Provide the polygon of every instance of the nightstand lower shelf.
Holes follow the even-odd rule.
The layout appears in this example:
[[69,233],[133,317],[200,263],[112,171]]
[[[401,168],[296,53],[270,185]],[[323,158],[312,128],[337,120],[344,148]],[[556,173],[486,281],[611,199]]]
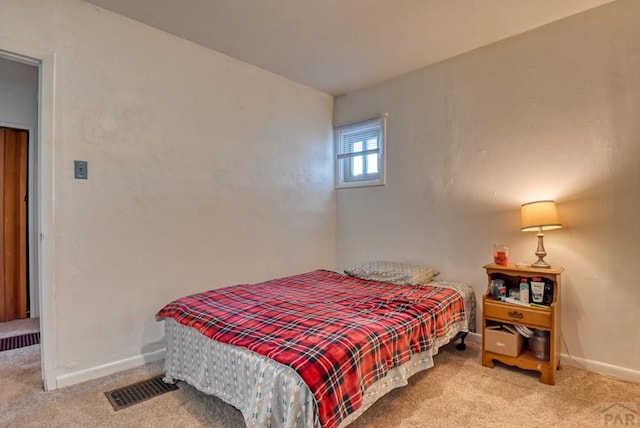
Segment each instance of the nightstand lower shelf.
[[488,351],[484,351],[483,354],[482,365],[490,368],[494,368],[494,361],[498,361],[504,364],[526,370],[538,371],[540,374],[540,382],[551,385],[555,385],[555,371],[560,368],[559,362],[556,368],[550,361],[539,360],[535,358],[532,351],[528,350],[524,350],[517,358]]

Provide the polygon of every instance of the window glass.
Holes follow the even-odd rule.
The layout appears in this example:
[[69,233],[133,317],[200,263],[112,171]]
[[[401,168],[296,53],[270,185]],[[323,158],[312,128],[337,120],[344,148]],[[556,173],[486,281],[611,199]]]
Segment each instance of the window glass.
[[385,151],[386,115],[383,116],[335,128],[336,165],[335,170],[337,188],[385,185]]

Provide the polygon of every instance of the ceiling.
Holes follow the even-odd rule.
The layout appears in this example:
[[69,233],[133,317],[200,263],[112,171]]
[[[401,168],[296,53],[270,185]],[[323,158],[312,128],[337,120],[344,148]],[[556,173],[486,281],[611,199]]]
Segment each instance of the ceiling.
[[339,95],[365,87],[563,18],[612,1],[608,0],[99,0],[88,0],[93,4],[189,40],[329,94]]

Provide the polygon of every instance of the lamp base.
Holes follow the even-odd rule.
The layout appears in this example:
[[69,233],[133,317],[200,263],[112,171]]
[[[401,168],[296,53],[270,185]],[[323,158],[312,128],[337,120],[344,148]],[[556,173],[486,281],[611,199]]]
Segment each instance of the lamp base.
[[535,263],[531,264],[531,267],[534,268],[539,268],[550,269],[551,267],[551,265],[546,262],[541,258],[539,258]]

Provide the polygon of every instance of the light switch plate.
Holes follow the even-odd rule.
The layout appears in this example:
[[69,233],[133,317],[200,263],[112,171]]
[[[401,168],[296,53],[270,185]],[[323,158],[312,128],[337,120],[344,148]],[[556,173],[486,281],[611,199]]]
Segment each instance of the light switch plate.
[[87,161],[75,160],[74,163],[74,177],[77,179],[88,179],[88,165]]

